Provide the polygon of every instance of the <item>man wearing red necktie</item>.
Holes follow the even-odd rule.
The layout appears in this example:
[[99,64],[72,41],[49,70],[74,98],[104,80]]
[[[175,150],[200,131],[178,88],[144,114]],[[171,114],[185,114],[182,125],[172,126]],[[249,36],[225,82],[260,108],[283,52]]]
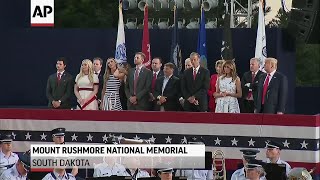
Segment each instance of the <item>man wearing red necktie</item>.
[[184,71],[183,76],[183,78],[181,84],[181,89],[184,99],[185,99],[184,108],[186,111],[199,112],[204,112],[208,110],[208,107],[207,92],[209,88],[210,82],[210,74],[208,70],[206,68],[200,67],[200,56],[198,53],[194,52],[190,54],[190,57],[193,68],[190,68]]
[[266,72],[266,74],[260,76],[258,87],[258,92],[257,101],[255,101],[255,113],[263,113],[278,114],[282,114],[285,112],[285,108],[287,99],[288,83],[287,77],[279,72],[277,72],[277,59],[273,58],[266,58],[264,68]]
[[244,73],[244,74],[241,80],[242,94],[241,109],[241,113],[254,113],[254,100],[256,100],[257,96],[257,87],[259,80],[260,75],[264,74],[263,72],[259,70],[259,59],[255,58],[251,58],[250,63],[250,71]]
[[152,76],[151,89],[149,101],[150,101],[150,110],[153,111],[155,107],[156,103],[154,95],[153,96],[156,84],[156,80],[161,77],[163,76],[163,71],[161,71],[162,63],[162,59],[160,57],[156,57],[154,58],[153,58],[151,66],[152,70]]
[[143,64],[145,57],[144,53],[138,51],[135,55],[134,59],[134,63],[136,67],[129,70],[126,84],[125,85],[125,93],[128,100],[127,104],[128,108],[128,110],[149,110],[149,95],[151,88],[151,80],[152,74],[150,70],[146,68]]
[[46,94],[47,97],[49,102],[48,101],[48,106],[49,108],[58,109],[70,109],[71,107],[71,97],[73,90],[73,77],[68,73],[65,70],[67,63],[65,58],[59,58],[56,63],[56,66],[57,72],[49,76],[47,83]]

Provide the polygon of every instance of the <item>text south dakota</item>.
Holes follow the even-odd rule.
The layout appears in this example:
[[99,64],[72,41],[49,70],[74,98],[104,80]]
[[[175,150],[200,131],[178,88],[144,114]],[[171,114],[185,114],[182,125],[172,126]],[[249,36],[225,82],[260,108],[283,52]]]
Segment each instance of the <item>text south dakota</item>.
[[105,150],[106,154],[188,154],[185,147],[145,147],[145,148],[136,146],[138,147],[105,147],[107,148]]

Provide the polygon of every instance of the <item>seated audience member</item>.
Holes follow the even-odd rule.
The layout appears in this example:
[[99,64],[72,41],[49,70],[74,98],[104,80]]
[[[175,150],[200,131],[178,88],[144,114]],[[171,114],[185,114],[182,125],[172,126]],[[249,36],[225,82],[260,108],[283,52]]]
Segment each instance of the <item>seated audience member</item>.
[[213,74],[210,79],[210,86],[208,91],[209,101],[209,108],[210,112],[215,112],[216,102],[216,98],[215,100],[214,94],[216,91],[217,80],[222,74],[222,65],[224,62],[224,60],[217,60],[215,64],[215,69],[217,73],[218,74]]
[[65,71],[66,65],[67,67],[67,62],[65,58],[58,58],[56,62],[56,66],[57,72],[49,76],[49,77],[47,81],[46,94],[48,101],[48,107],[54,109],[71,109],[71,101],[73,82],[73,78],[69,73]]
[[74,93],[77,98],[77,100],[78,104],[77,109],[86,110],[98,110],[98,103],[96,99],[96,95],[98,91],[99,81],[98,76],[93,73],[93,68],[92,61],[88,59],[86,59],[82,61],[82,62],[79,74],[76,76],[74,88]]
[[12,142],[13,140],[11,134],[2,133],[0,136],[0,175],[1,175],[3,171],[12,167],[18,160],[18,155],[12,152]]
[[173,75],[175,65],[171,63],[166,63],[163,70],[164,74],[165,75],[157,79],[155,87],[154,94],[156,98],[156,103],[155,110],[159,111],[178,111],[179,108],[178,99],[180,92],[180,85],[179,78],[178,78]]
[[263,72],[259,70],[260,66],[259,65],[259,59],[255,58],[252,58],[250,61],[250,71],[244,73],[244,74],[241,80],[242,94],[241,112],[244,113],[254,113],[254,101],[257,97],[257,87],[259,80],[260,75],[264,74]]
[[122,68],[120,69],[115,59],[113,58],[108,58],[106,64],[106,68],[103,80],[104,80],[102,92],[101,98],[102,97],[101,109],[104,110],[122,110],[122,106],[121,103],[119,90],[120,90],[121,83],[124,79],[125,74],[123,71],[125,70]]
[[210,74],[208,70],[200,66],[200,56],[198,53],[194,52],[190,54],[190,57],[193,68],[190,68],[184,71],[182,82],[181,90],[184,98],[185,100],[184,104],[184,108],[186,111],[197,112],[204,112],[208,110],[207,92],[209,88],[210,78]]
[[222,66],[223,70],[223,75],[218,78],[217,84],[216,91],[214,94],[216,101],[216,108],[215,112],[218,113],[240,113],[239,103],[237,98],[240,98],[242,95],[241,84],[240,79],[237,75],[236,66],[233,60],[226,60]]

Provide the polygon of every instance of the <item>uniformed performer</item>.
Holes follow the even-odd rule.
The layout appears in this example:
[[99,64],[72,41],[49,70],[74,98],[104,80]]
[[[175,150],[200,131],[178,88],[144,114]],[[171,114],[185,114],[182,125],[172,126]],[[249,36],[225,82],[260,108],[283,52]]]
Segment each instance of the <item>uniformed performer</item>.
[[18,160],[18,155],[12,152],[12,142],[13,140],[11,134],[2,134],[0,137],[0,175],[1,175],[3,171],[13,166]]
[[275,141],[269,141],[267,145],[266,156],[268,159],[267,158],[266,163],[283,164],[286,166],[286,175],[287,173],[287,176],[291,169],[291,166],[286,162],[280,159],[280,155],[282,147],[282,144],[279,143]]
[[261,152],[259,150],[249,149],[241,149],[243,150],[239,150],[243,153],[242,164],[243,162],[243,167],[235,171],[232,175],[231,180],[246,180],[246,175],[245,168],[244,168],[248,161],[256,158],[257,154],[257,153]]
[[[52,135],[53,142],[56,144],[65,144],[65,137],[66,129],[61,127],[60,128],[56,128],[51,131]],[[72,169],[71,175],[76,176],[78,173],[78,167],[74,166]],[[68,171],[70,172],[69,169]]]
[[266,180],[265,176],[266,174],[264,169],[263,166],[265,163],[264,164],[261,160],[251,159],[253,160],[249,160],[245,167],[247,175],[247,180]]
[[105,157],[104,160],[104,162],[95,166],[94,168],[94,172],[93,177],[102,177],[117,176],[124,176],[124,174],[126,170],[124,166],[116,162],[118,160],[114,157]]
[[159,176],[161,180],[172,180],[173,178],[173,168],[166,168],[164,169],[160,169],[157,171],[158,175]]
[[124,176],[129,176],[133,179],[131,180],[137,180],[137,178],[148,177],[150,177],[149,173],[146,171],[138,168],[136,168],[140,166],[140,164],[141,164],[139,159],[135,157],[128,157],[128,158],[123,161],[125,161],[126,169],[123,175]]
[[[177,170],[175,175],[178,176],[183,176],[187,177],[187,180],[213,180],[213,170],[195,170],[190,169],[186,170]],[[204,144],[205,146],[205,142],[201,137],[199,138],[189,138],[188,140],[188,144]]]
[[65,144],[65,133],[66,129],[64,128],[56,128],[51,131],[52,133],[52,138],[54,143],[57,144]]
[[53,172],[47,174],[42,180],[76,180],[76,179],[71,173],[67,173],[65,169],[62,167],[58,167],[60,168],[55,168],[53,171]]
[[30,151],[27,151],[29,152],[19,154],[18,159],[19,157],[19,159],[15,165],[8,169],[4,171],[0,177],[0,180],[25,180],[27,179],[27,175],[30,169]]

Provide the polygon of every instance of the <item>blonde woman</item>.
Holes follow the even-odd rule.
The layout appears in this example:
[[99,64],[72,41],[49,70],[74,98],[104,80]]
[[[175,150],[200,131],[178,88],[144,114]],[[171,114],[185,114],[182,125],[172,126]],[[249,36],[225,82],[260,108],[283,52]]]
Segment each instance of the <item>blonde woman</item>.
[[231,60],[227,60],[222,64],[223,73],[218,79],[217,84],[216,91],[214,94],[214,96],[216,100],[216,107],[215,112],[218,113],[240,113],[239,103],[238,102],[237,98],[241,98],[242,94],[240,78],[237,76],[235,63]]
[[215,64],[215,69],[217,73],[212,75],[210,81],[210,86],[208,91],[209,101],[209,108],[210,112],[215,112],[216,104],[214,94],[216,91],[216,86],[218,78],[219,77],[222,75],[223,69],[222,71],[222,66],[225,61],[223,60],[217,60]]
[[104,80],[102,92],[101,98],[102,97],[101,109],[104,110],[122,110],[122,107],[120,99],[119,91],[121,84],[121,83],[124,79],[125,75],[124,70],[125,72],[124,68],[118,68],[118,64],[114,58],[108,58],[106,62],[106,68],[105,73],[103,78]]
[[96,95],[98,91],[99,81],[98,76],[94,74],[93,65],[92,61],[88,59],[86,59],[82,61],[82,62],[79,74],[76,76],[74,88],[74,92],[77,99],[78,104],[77,109],[86,110],[98,110],[98,104],[96,99]]

